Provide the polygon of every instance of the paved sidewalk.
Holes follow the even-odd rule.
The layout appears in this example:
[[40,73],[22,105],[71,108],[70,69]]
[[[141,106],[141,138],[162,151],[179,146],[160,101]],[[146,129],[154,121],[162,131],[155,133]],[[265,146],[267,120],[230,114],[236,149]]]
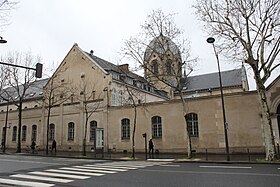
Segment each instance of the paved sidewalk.
[[[230,155],[230,161],[226,161],[226,154],[194,154],[194,157],[191,159],[187,159],[187,154],[163,153],[158,154],[154,154],[151,158],[147,154],[147,159],[151,161],[161,161],[184,162],[211,162],[234,163],[269,163],[267,162],[262,162],[266,156],[262,154],[234,154]],[[146,160],[146,156],[145,153],[135,153],[135,159],[131,158],[131,153],[116,153],[118,152],[106,153],[107,152],[94,154],[94,152],[87,152],[85,156],[81,152],[69,151],[61,151],[53,152],[49,151],[47,155],[45,151],[39,151],[34,154],[27,152],[23,148],[22,153],[18,153],[13,149],[7,149],[5,154],[20,155],[31,155],[29,156],[36,155],[54,157],[82,158],[85,159],[96,159],[119,160]],[[280,164],[280,161],[276,161],[272,163]],[[3,154],[2,150],[0,150],[0,154]]]

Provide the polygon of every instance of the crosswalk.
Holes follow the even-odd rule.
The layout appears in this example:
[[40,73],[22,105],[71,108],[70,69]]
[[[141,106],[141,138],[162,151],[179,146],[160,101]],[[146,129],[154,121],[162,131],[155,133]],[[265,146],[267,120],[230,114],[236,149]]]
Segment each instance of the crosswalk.
[[123,172],[131,170],[135,170],[151,166],[167,164],[162,162],[156,162],[134,161],[115,161],[117,162],[96,163],[92,164],[88,163],[82,165],[66,166],[54,169],[46,169],[42,171],[34,171],[23,173],[18,173],[10,175],[7,177],[0,178],[0,186],[7,185],[17,186],[32,187],[49,187],[54,186],[58,184],[64,184],[72,182],[76,180],[81,180],[88,179],[92,177],[99,177],[110,174],[114,174],[119,172]]

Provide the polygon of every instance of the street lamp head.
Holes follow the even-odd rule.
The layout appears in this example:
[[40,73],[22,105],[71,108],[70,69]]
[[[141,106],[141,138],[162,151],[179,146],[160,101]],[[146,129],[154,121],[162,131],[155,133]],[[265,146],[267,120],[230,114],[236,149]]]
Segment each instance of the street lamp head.
[[209,43],[214,43],[215,41],[216,40],[212,37],[209,37],[209,39],[208,37],[206,41]]
[[5,41],[0,35],[0,43],[7,43],[6,39]]

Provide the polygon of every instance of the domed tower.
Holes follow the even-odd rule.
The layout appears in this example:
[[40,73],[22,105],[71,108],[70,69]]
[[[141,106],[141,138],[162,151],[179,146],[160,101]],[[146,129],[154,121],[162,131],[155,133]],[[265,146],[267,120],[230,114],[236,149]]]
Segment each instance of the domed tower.
[[182,76],[182,62],[181,55],[180,51],[178,47],[170,38],[160,35],[152,40],[149,44],[145,52],[144,57],[144,75],[146,79],[158,89],[166,91],[171,98],[173,94],[173,91],[171,87],[164,83],[166,80],[169,84],[176,85],[178,81]]

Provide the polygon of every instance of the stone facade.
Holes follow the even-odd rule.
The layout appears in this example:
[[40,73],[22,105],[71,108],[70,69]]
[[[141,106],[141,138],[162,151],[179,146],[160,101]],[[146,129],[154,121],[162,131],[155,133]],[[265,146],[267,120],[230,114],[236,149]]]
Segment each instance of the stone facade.
[[[186,125],[180,99],[176,96],[169,97],[169,93],[159,91],[143,78],[127,71],[128,67],[119,67],[82,50],[78,45],[74,44],[51,78],[45,81],[42,88],[43,93],[26,100],[23,104],[23,115],[22,124],[26,129],[26,139],[22,141],[22,148],[31,145],[31,139],[35,137],[36,143],[41,149],[45,148],[47,140],[47,129],[48,105],[47,98],[51,96],[52,102],[59,101],[52,106],[49,123],[54,125],[54,129],[50,130],[49,137],[56,140],[58,150],[82,150],[83,140],[86,136],[87,152],[93,148],[95,140],[97,149],[103,147],[105,151],[112,150],[119,152],[132,150],[132,135],[135,106],[137,111],[135,137],[135,148],[137,152],[144,152],[144,142],[143,133],[147,133],[147,139],[154,139],[155,148],[162,152],[187,152],[187,136]],[[239,86],[225,87],[225,105],[228,127],[229,146],[231,152],[245,152],[248,147],[256,152],[264,152],[263,133],[257,95],[256,91],[249,91],[243,81]],[[211,92],[204,90],[185,92],[185,99],[188,113],[196,115],[195,123],[197,128],[192,139],[193,149],[200,153],[206,149],[212,152],[224,152],[225,147],[223,121],[219,88],[213,88]],[[0,131],[2,138],[7,115],[7,148],[16,148],[18,138],[13,139],[18,121],[18,112],[15,106],[9,103],[7,111],[7,103],[3,102],[0,105]],[[266,89],[272,115],[272,119],[276,140],[279,141],[279,124],[277,110],[280,104],[280,79],[279,77]],[[56,85],[55,95],[50,96],[51,85]],[[87,124],[86,109],[90,111]],[[157,119],[156,130],[152,119]],[[73,123],[73,130],[68,130]],[[93,131],[93,124],[97,125]]]

